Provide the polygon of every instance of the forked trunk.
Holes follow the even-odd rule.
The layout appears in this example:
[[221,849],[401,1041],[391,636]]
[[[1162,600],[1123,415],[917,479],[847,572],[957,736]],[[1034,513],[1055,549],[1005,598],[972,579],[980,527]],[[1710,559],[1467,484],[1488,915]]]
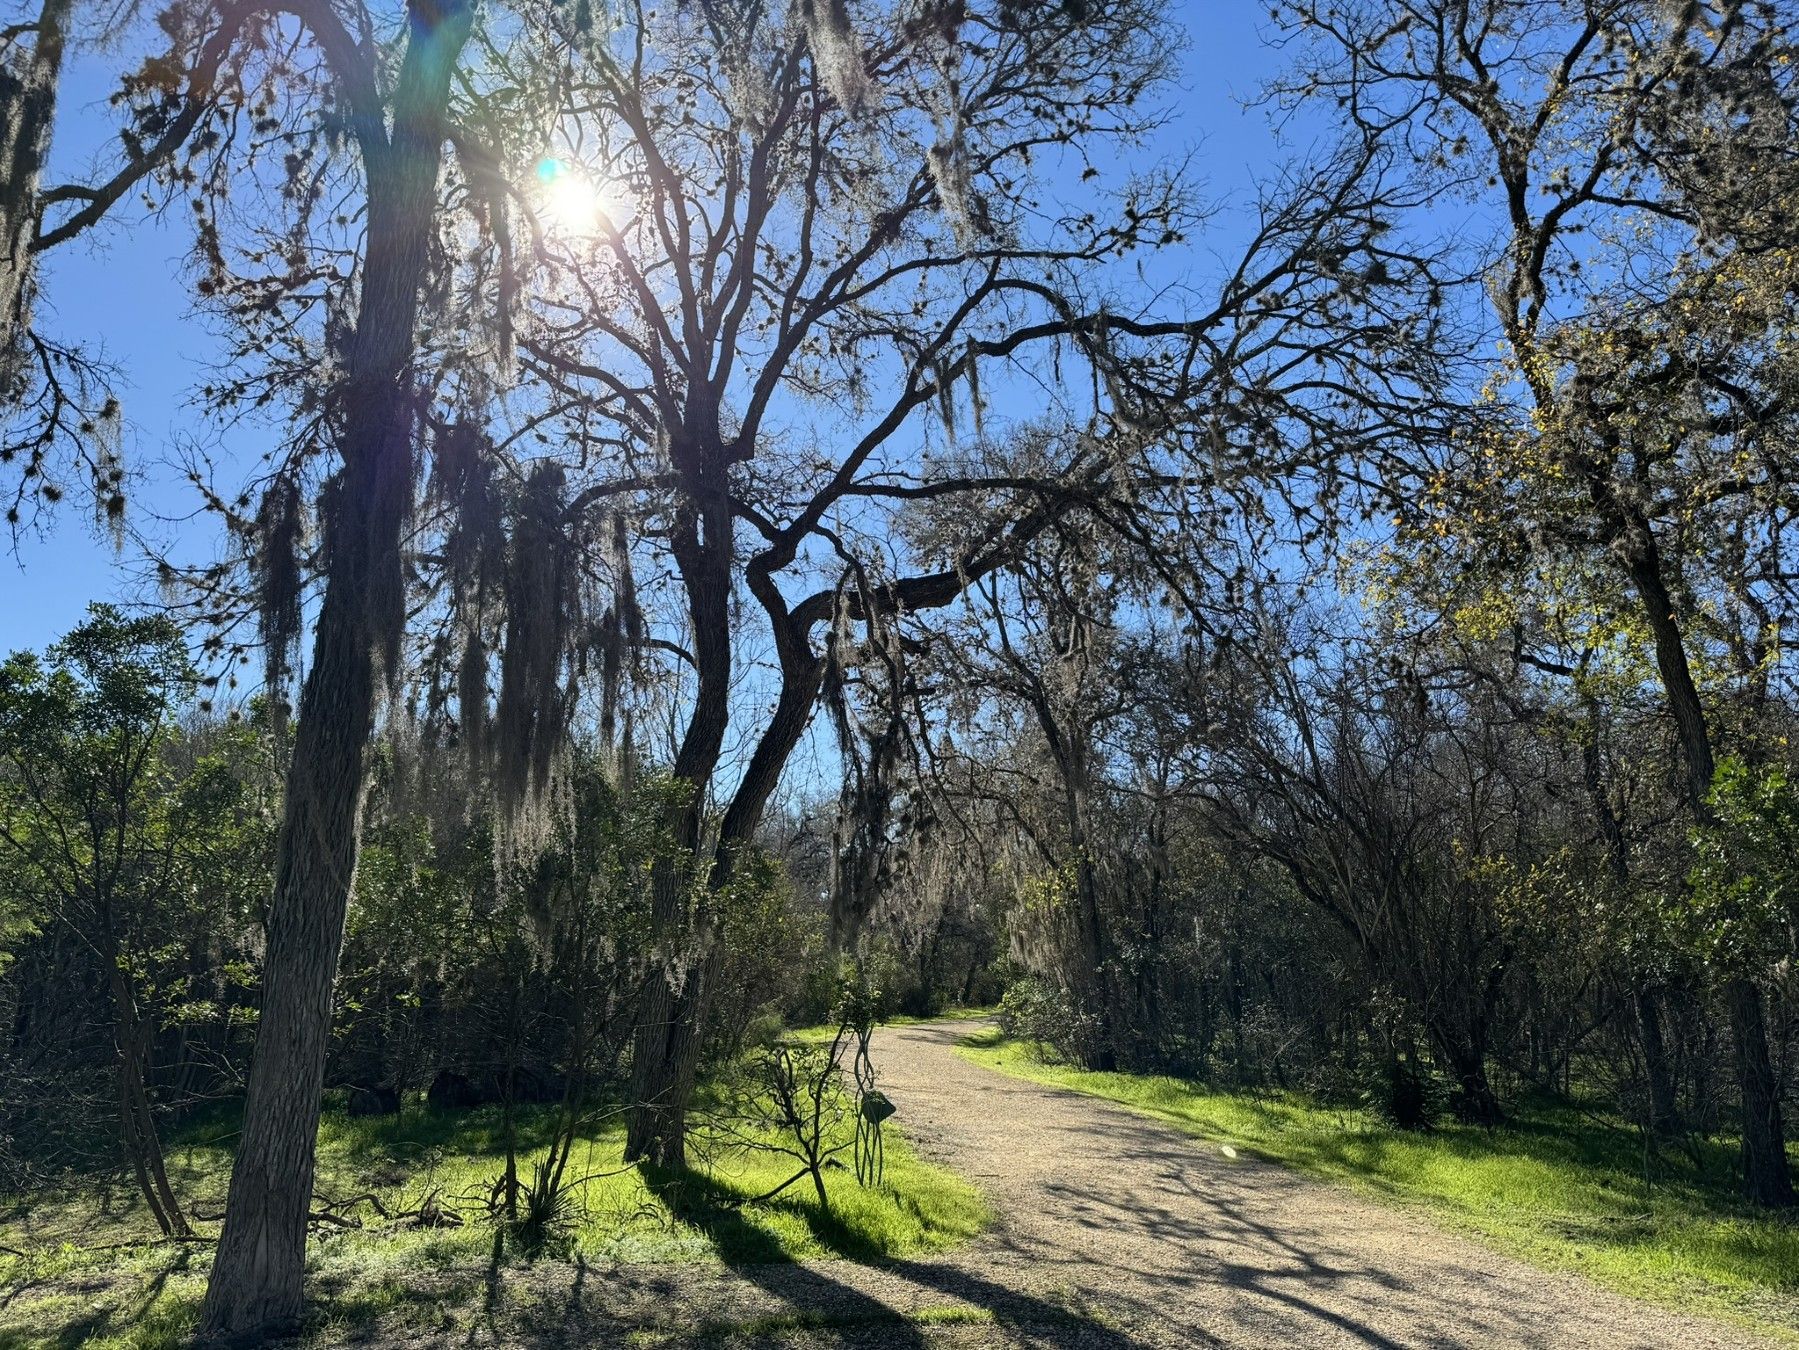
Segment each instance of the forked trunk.
[[[704,947],[684,980],[665,969],[652,970],[639,1005],[633,1048],[632,1113],[627,1138],[626,1158],[667,1166],[684,1166],[686,1112],[697,1074],[706,1004],[721,961],[720,934],[707,933]],[[728,883],[742,848],[753,838],[767,801],[811,717],[822,688],[824,665],[810,647],[806,622],[790,613],[766,563],[749,567],[746,582],[771,615],[783,682],[776,706],[721,821],[707,885],[714,891]],[[720,508],[708,524],[708,535],[726,545],[721,554],[701,556],[697,533],[680,540],[702,660],[701,699],[681,753],[690,770],[704,762],[710,775],[724,731],[722,695],[715,695],[717,707],[706,701],[706,690],[722,691],[729,669],[723,597],[728,593],[729,519]],[[698,850],[699,818],[683,816],[678,837]],[[675,895],[658,893],[658,914],[675,913]]]
[[168,1182],[165,1162],[146,1085],[145,1072],[153,1028],[145,1024],[138,1013],[137,999],[115,936],[110,904],[102,894],[100,952],[108,971],[109,992],[112,1004],[121,1136],[129,1163],[151,1214],[164,1236],[187,1238],[192,1232]]
[[165,1236],[184,1238],[191,1236],[191,1229],[168,1181],[165,1159],[146,1086],[144,1071],[146,1037],[133,1028],[129,1033],[129,1048],[121,1048],[118,1076],[121,1100],[121,1117],[135,1173],[153,1215]]

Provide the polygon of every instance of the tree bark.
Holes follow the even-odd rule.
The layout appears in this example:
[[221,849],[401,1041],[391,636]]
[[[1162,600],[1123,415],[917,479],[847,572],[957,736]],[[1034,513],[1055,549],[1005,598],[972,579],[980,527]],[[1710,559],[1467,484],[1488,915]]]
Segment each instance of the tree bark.
[[165,1236],[186,1237],[192,1232],[168,1181],[165,1161],[146,1086],[145,1073],[150,1031],[137,1016],[135,1001],[114,944],[109,941],[106,955],[110,965],[109,980],[114,1006],[115,1042],[122,1131],[133,1168],[152,1215]]
[[705,468],[671,537],[671,547],[687,593],[698,678],[694,708],[676,756],[672,777],[688,789],[686,798],[674,807],[673,835],[679,856],[658,863],[652,882],[652,920],[659,950],[640,995],[633,1045],[631,1105],[624,1158],[663,1167],[684,1167],[686,1112],[697,1074],[701,1026],[719,960],[716,918],[703,903],[698,917],[689,918],[688,897],[700,864],[705,796],[720,755],[727,723],[731,659],[729,613],[732,526],[720,454],[705,455]]
[[[1059,722],[1046,690],[1033,678],[1028,685],[1028,695],[1050,746],[1061,779],[1065,823],[1075,867],[1076,948],[1067,981],[1077,1004],[1097,1016],[1097,1034],[1083,1049],[1084,1068],[1110,1073],[1118,1067],[1115,1038],[1123,1019],[1119,1015],[1110,962],[1110,946],[1089,826],[1088,727],[1079,724],[1065,728]],[[1079,712],[1071,714],[1071,722],[1079,718]]]
[[1779,1080],[1774,1070],[1766,1032],[1765,1012],[1760,991],[1752,981],[1738,976],[1726,985],[1725,994],[1735,1046],[1739,1089],[1743,1110],[1740,1151],[1745,1199],[1764,1207],[1789,1207],[1798,1202],[1786,1155]]
[[[701,936],[705,946],[698,965],[678,984],[665,969],[652,970],[641,998],[633,1046],[632,1113],[627,1136],[627,1158],[664,1166],[684,1166],[686,1111],[696,1080],[704,1014],[722,956],[722,934],[709,924]],[[772,577],[776,560],[766,556],[747,568],[746,583],[768,611],[782,671],[782,685],[775,709],[723,817],[707,883],[709,893],[727,886],[742,849],[752,840],[770,795],[812,715],[822,686],[824,666],[810,646],[807,620],[793,616]],[[728,572],[721,583],[703,589],[692,601],[698,634],[702,617],[725,644],[729,641],[722,599],[714,606],[710,594],[728,595]],[[716,699],[716,741],[711,723],[701,723],[698,707],[688,735],[699,725],[713,748],[705,772],[710,776],[722,741],[725,711],[722,691]],[[706,694],[708,670],[720,692],[728,680],[728,644],[724,645],[722,658],[709,655],[701,665],[701,695]],[[697,806],[694,818],[683,823],[681,838],[698,847]],[[724,534],[724,557],[709,560],[714,569],[729,566],[729,535]],[[696,576],[709,562],[694,550],[689,554]],[[659,914],[673,913],[673,901],[658,900]],[[698,796],[706,783],[683,778]]]
[[1637,987],[1634,997],[1639,1038],[1645,1061],[1645,1072],[1648,1095],[1648,1127],[1658,1137],[1671,1137],[1679,1131],[1679,1113],[1674,1078],[1669,1066],[1659,1011],[1655,995],[1646,988]]
[[261,1017],[227,1209],[202,1315],[206,1333],[249,1338],[293,1321],[301,1312],[303,1265],[332,994],[357,859],[367,763],[382,674],[392,669],[404,621],[400,540],[412,493],[415,405],[411,373],[417,315],[433,229],[450,78],[473,24],[468,0],[411,0],[409,41],[394,91],[391,138],[361,108],[358,118],[368,190],[368,238],[357,324],[339,397],[343,468],[327,503],[326,584],[289,769],[270,908]]
[[1437,1050],[1448,1063],[1455,1077],[1457,1090],[1454,1108],[1457,1118],[1465,1123],[1491,1126],[1502,1123],[1504,1115],[1486,1073],[1484,1047],[1440,1026],[1433,1026],[1430,1031]]
[[[1671,1137],[1679,1129],[1678,1108],[1673,1076],[1669,1066],[1656,999],[1639,974],[1632,974],[1632,994],[1641,1050],[1644,1056],[1647,1097],[1647,1124],[1654,1136]],[[1590,730],[1583,742],[1583,781],[1602,837],[1610,872],[1621,896],[1628,895],[1632,884],[1629,854],[1623,827],[1607,795],[1599,741],[1600,723],[1598,703],[1590,694],[1583,694]]]
[[20,347],[30,319],[31,279],[41,177],[49,149],[72,0],[45,0],[38,17],[31,55],[19,72],[0,64],[0,402],[15,391]]

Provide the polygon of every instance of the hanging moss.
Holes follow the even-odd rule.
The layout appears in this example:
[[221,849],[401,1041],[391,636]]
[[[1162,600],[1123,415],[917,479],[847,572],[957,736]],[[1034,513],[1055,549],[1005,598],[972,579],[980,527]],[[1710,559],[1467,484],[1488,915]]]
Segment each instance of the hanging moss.
[[279,729],[300,632],[303,585],[301,555],[305,540],[305,524],[300,489],[292,474],[281,474],[266,489],[256,520],[252,561],[256,590],[259,631],[264,650],[265,682],[270,695],[272,714]]
[[446,515],[444,554],[450,608],[462,651],[456,663],[455,691],[461,742],[473,765],[484,766],[488,752],[487,723],[489,638],[506,565],[506,532],[503,508],[494,481],[494,454],[486,436],[476,427],[462,421],[443,428],[437,436],[428,503]]
[[968,339],[965,362],[965,375],[968,387],[974,432],[977,441],[985,438],[985,404],[980,383],[978,359],[978,344],[972,336]]
[[869,93],[869,84],[863,61],[862,46],[850,20],[846,0],[801,0],[801,14],[817,75],[839,106],[852,115],[862,112]]
[[833,940],[843,947],[853,947],[870,912],[911,868],[921,813],[911,809],[901,777],[911,737],[905,713],[907,677],[904,649],[896,623],[879,618],[880,610],[865,599],[864,612],[869,614],[860,683],[869,692],[868,726],[861,726],[851,709],[846,668],[858,653],[847,603],[841,600],[827,646],[823,698],[831,716],[844,764],[844,784],[839,801],[829,888]]
[[548,462],[533,469],[511,513],[511,527],[503,589],[505,635],[501,655],[500,690],[494,725],[496,793],[511,852],[530,849],[547,836],[558,755],[562,747],[575,692],[568,660],[574,638],[582,632],[582,601],[576,545],[563,525],[564,471]]
[[614,592],[613,602],[606,606],[598,628],[602,683],[601,738],[608,747],[619,747],[619,711],[622,702],[624,682],[641,642],[643,621],[639,610],[630,560],[626,520],[622,514],[613,514],[610,526],[610,567]]

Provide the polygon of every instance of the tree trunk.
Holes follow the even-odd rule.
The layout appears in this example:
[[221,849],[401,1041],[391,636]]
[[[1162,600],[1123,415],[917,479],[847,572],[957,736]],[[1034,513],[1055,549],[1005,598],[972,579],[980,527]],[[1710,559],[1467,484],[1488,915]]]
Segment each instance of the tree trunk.
[[[121,1047],[116,1070],[116,1084],[118,1091],[121,1142],[145,1203],[160,1231],[166,1236],[175,1236],[177,1232],[174,1221],[163,1202],[162,1192],[153,1179],[149,1163],[149,1152],[141,1132],[142,1117],[139,1112],[137,1086],[126,1051]],[[183,1224],[182,1235],[187,1233]]]
[[652,972],[641,999],[633,1047],[632,1112],[627,1129],[626,1161],[645,1161],[657,1167],[678,1168],[685,1166],[686,1113],[696,1082],[706,998],[715,979],[717,967],[716,945],[710,946],[708,952],[688,969],[684,980],[665,968]]
[[191,1228],[174,1194],[167,1175],[166,1163],[148,1094],[143,1070],[146,1054],[140,1050],[124,1075],[124,1085],[136,1123],[135,1133],[138,1147],[163,1219],[164,1232],[169,1236],[183,1238],[191,1236]]
[[[1667,1137],[1678,1131],[1678,1111],[1672,1073],[1669,1068],[1655,996],[1634,976],[1633,997],[1640,1044],[1644,1056],[1647,1093],[1647,1123],[1653,1135]],[[1624,830],[1607,793],[1599,741],[1600,717],[1597,700],[1590,693],[1582,695],[1590,729],[1582,744],[1584,784],[1604,843],[1609,869],[1622,897],[1629,894],[1632,883],[1629,855]]]
[[326,584],[291,757],[269,914],[261,1017],[227,1209],[202,1315],[205,1332],[236,1337],[254,1336],[297,1319],[333,989],[357,858],[368,745],[374,724],[380,677],[392,669],[404,623],[400,539],[412,492],[414,402],[410,371],[418,306],[433,229],[449,80],[472,24],[467,0],[412,0],[410,38],[395,88],[391,141],[358,110],[368,188],[368,241],[358,319],[341,394],[343,469],[327,503]]
[[213,1330],[240,1333],[290,1321],[300,1313],[302,1267],[334,980],[358,851],[366,748],[374,723],[378,675],[366,600],[375,572],[397,564],[399,501],[406,484],[383,481],[377,460],[349,466],[336,520],[329,579],[301,704],[269,913],[262,1006],[241,1136],[222,1236],[208,1291],[207,1322]]
[[1085,1068],[1108,1073],[1118,1067],[1117,1042],[1123,1022],[1110,954],[1110,946],[1097,871],[1086,826],[1087,805],[1084,768],[1080,779],[1065,784],[1068,825],[1076,857],[1077,923],[1080,936],[1075,975],[1076,998],[1097,1015],[1098,1031],[1087,1052]]
[[20,72],[0,64],[0,404],[16,393],[21,361],[20,348],[30,319],[32,270],[41,175],[49,149],[72,0],[45,0],[39,14],[31,55]]
[[[686,511],[671,535],[671,549],[683,579],[692,621],[697,684],[694,709],[676,756],[672,777],[689,789],[687,799],[676,805],[672,833],[679,856],[658,863],[652,883],[652,920],[659,951],[641,993],[633,1039],[631,1106],[624,1158],[664,1167],[684,1167],[686,1112],[697,1072],[701,1025],[719,959],[719,938],[709,906],[695,918],[689,918],[689,889],[700,865],[705,797],[720,755],[727,723],[731,657],[729,611],[732,525],[723,477],[722,456],[682,447],[675,460],[704,465]],[[715,863],[713,881],[721,880]]]
[[100,956],[106,968],[109,993],[113,1008],[113,1028],[122,1141],[147,1206],[164,1235],[185,1238],[192,1233],[169,1183],[159,1137],[146,1087],[145,1070],[153,1029],[140,1018],[133,987],[116,936],[110,900],[103,887],[95,898],[100,916]]
[[1679,1129],[1679,1113],[1673,1076],[1669,1066],[1660,1016],[1655,997],[1649,990],[1639,987],[1635,992],[1635,1006],[1641,1046],[1644,1056],[1648,1098],[1648,1126],[1654,1135],[1665,1138],[1675,1135]]
[[[683,1166],[686,1114],[697,1074],[705,1006],[722,957],[723,934],[708,928],[699,967],[677,984],[666,970],[653,970],[640,1002],[633,1046],[632,1116],[628,1127],[626,1157],[664,1166]],[[767,802],[813,714],[822,687],[824,664],[811,649],[807,621],[792,614],[772,577],[780,559],[765,554],[747,569],[746,583],[770,615],[783,681],[777,704],[722,819],[707,885],[714,892],[728,884],[740,852],[752,840]],[[716,639],[721,654],[701,656],[700,703],[677,761],[677,777],[693,782],[696,795],[704,790],[705,782],[682,775],[680,766],[697,731],[707,737],[712,751],[705,773],[710,777],[724,733],[723,691],[730,671],[724,596],[728,596],[729,520],[722,497],[707,534],[721,542],[723,556],[706,560],[695,551],[688,554],[693,579],[712,567],[712,584],[696,589],[692,579],[688,583],[699,651],[707,654]],[[716,690],[716,724],[702,720],[709,678]],[[689,826],[697,848],[698,817]],[[677,540],[680,547],[692,549],[693,540]],[[699,764],[697,752],[688,768]]]
[[1042,682],[1033,677],[1026,681],[1024,690],[1050,748],[1061,781],[1064,821],[1075,866],[1075,950],[1068,954],[1064,980],[1075,1006],[1096,1016],[1097,1034],[1083,1049],[1083,1068],[1105,1072],[1118,1068],[1116,1041],[1122,1020],[1110,957],[1110,944],[1089,826],[1089,727],[1072,711],[1067,728],[1057,719],[1057,709]]
[[1740,977],[1732,980],[1725,989],[1735,1047],[1743,1118],[1740,1147],[1744,1196],[1753,1203],[1769,1207],[1788,1207],[1797,1202],[1786,1156],[1779,1083],[1773,1066],[1766,1034],[1764,1009],[1759,989],[1750,981]]
[[163,1152],[146,1086],[144,1068],[147,1056],[148,1030],[134,1022],[120,1027],[118,1074],[122,1120],[135,1171],[155,1219],[166,1236],[186,1238],[192,1231],[169,1184]]
[[1436,1024],[1430,1027],[1431,1040],[1437,1052],[1449,1066],[1456,1082],[1455,1114],[1464,1123],[1490,1126],[1503,1122],[1504,1113],[1490,1084],[1485,1067],[1485,1046],[1479,1033],[1466,1034],[1453,1027]]
[[[1744,1196],[1756,1204],[1785,1207],[1796,1202],[1785,1145],[1778,1087],[1768,1050],[1764,1008],[1758,988],[1741,976],[1733,978],[1724,990],[1731,1017],[1742,1108],[1741,1148]],[[1662,569],[1658,545],[1646,522],[1634,520],[1627,525],[1625,557],[1654,640],[1658,668],[1669,708],[1678,728],[1687,771],[1687,790],[1697,820],[1709,819],[1708,797],[1716,766],[1709,731]]]

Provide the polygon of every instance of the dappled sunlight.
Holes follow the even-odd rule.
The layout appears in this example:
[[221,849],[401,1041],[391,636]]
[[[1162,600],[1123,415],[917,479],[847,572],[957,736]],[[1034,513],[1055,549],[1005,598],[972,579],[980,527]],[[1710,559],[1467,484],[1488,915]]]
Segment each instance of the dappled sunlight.
[[1785,0],[213,0],[11,0],[0,30],[0,528],[13,576],[0,616],[0,1347],[308,1344],[989,1346],[1136,1350],[1145,1345],[1731,1350],[1756,1332],[1799,1338],[1799,2]]
[[1578,1271],[1630,1293],[1767,1316],[1766,1305],[1799,1296],[1799,1227],[1752,1211],[1734,1194],[1728,1141],[1703,1141],[1700,1168],[1680,1150],[1662,1150],[1653,1158],[1654,1182],[1644,1185],[1642,1139],[1621,1122],[1552,1101],[1519,1103],[1505,1127],[1487,1128],[1446,1124],[1422,1133],[1393,1129],[1359,1110],[1321,1106],[1296,1095],[1232,1093],[1165,1077],[1090,1072],[1044,1060],[1031,1046],[988,1034],[967,1037],[959,1052],[976,1063],[1127,1106],[1215,1145],[1224,1144],[1404,1205],[1421,1206],[1431,1217],[1552,1268]]
[[[577,1140],[572,1164],[585,1179],[570,1192],[567,1228],[543,1255],[610,1266],[699,1262],[738,1265],[834,1257],[894,1258],[941,1250],[976,1235],[988,1218],[972,1186],[920,1161],[900,1137],[889,1138],[885,1184],[865,1189],[844,1169],[829,1172],[830,1213],[822,1212],[810,1191],[793,1190],[762,1204],[744,1204],[782,1178],[784,1159],[734,1151],[718,1158],[713,1169],[667,1174],[623,1165],[624,1128],[615,1117]],[[533,1260],[483,1218],[485,1201],[504,1164],[504,1121],[497,1106],[451,1113],[412,1105],[395,1117],[357,1118],[331,1111],[321,1122],[316,1190],[320,1199],[341,1202],[366,1195],[390,1213],[406,1212],[434,1193],[461,1224],[441,1229],[388,1224],[367,1200],[342,1211],[367,1229],[321,1227],[307,1259],[321,1324],[359,1325],[380,1317],[421,1318],[428,1327],[438,1305],[462,1303],[479,1288],[497,1253],[507,1266]],[[0,1299],[0,1339],[58,1326],[84,1344],[134,1346],[186,1334],[211,1261],[209,1243],[172,1246],[160,1240],[135,1192],[85,1187],[62,1196],[41,1196],[0,1209],[0,1285],[17,1291]],[[221,1118],[200,1123],[170,1148],[171,1168],[202,1222],[215,1215],[228,1179],[234,1122]],[[517,1124],[522,1168],[556,1130],[552,1107],[519,1108]],[[103,1280],[105,1297],[76,1301],[57,1290],[82,1277]]]

